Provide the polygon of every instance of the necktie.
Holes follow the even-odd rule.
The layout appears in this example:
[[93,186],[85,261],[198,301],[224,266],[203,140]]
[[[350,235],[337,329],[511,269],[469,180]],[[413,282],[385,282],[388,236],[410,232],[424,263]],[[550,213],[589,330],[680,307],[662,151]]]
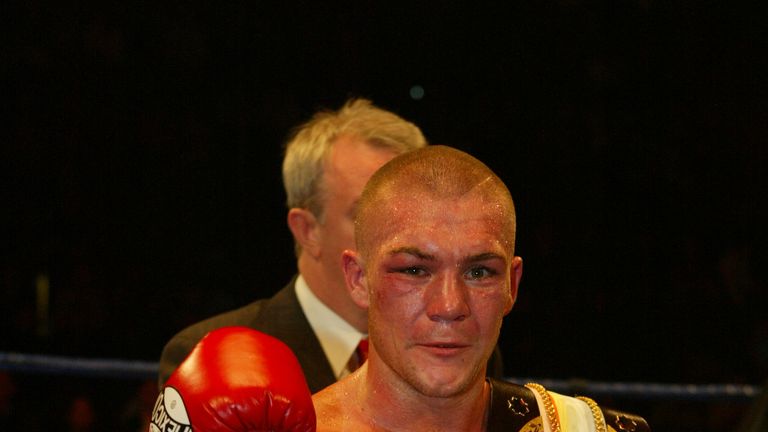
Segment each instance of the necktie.
[[356,349],[356,353],[358,357],[360,366],[368,359],[368,354],[369,342],[367,338],[363,338],[365,339],[361,339]]
[[361,339],[354,353],[351,355],[347,365],[349,372],[353,372],[363,364],[367,360],[368,356],[368,339]]

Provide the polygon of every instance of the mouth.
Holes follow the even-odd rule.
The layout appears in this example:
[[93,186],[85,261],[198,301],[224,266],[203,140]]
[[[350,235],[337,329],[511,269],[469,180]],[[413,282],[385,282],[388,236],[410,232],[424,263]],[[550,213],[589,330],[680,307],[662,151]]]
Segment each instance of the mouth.
[[427,343],[420,344],[421,347],[431,354],[441,357],[447,357],[455,355],[463,351],[470,346],[467,344],[452,342],[429,342]]

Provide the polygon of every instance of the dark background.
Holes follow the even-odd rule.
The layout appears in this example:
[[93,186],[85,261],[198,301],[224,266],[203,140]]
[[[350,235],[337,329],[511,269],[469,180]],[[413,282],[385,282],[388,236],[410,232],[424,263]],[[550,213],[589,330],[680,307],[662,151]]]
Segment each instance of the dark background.
[[[518,207],[518,252],[526,262],[518,304],[506,321],[500,342],[509,376],[682,383],[763,383],[768,365],[766,221],[768,114],[768,32],[766,7],[723,1],[561,1],[511,2],[501,5],[429,3],[400,7],[390,2],[164,2],[4,2],[1,59],[3,115],[0,286],[0,350],[156,361],[164,342],[184,325],[276,292],[295,271],[280,174],[282,146],[291,129],[319,108],[337,108],[350,96],[364,96],[420,125],[429,141],[465,149],[490,165],[509,185]],[[40,274],[50,277],[51,293],[48,325],[36,313],[35,280]],[[65,381],[66,395],[101,394],[88,384]],[[43,386],[36,377],[17,376],[18,388]],[[410,95],[414,85],[425,89],[421,100]]]

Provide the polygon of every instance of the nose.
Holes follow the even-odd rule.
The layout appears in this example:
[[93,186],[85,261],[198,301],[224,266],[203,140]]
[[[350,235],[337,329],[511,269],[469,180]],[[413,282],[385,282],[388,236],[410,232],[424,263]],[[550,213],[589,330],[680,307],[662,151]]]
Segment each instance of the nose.
[[443,276],[434,280],[430,287],[426,290],[427,302],[427,313],[430,320],[435,321],[449,322],[456,321],[463,321],[471,315],[471,312],[468,301],[468,293],[466,285],[458,278],[447,276]]

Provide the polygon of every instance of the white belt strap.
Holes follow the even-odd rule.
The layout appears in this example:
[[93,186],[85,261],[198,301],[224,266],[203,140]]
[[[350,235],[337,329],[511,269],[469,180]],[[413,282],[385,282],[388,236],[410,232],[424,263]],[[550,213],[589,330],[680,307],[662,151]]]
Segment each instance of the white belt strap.
[[599,432],[608,430],[599,408],[590,398],[575,398],[548,391],[543,386],[531,383],[526,385],[535,395],[541,416],[544,432]]

